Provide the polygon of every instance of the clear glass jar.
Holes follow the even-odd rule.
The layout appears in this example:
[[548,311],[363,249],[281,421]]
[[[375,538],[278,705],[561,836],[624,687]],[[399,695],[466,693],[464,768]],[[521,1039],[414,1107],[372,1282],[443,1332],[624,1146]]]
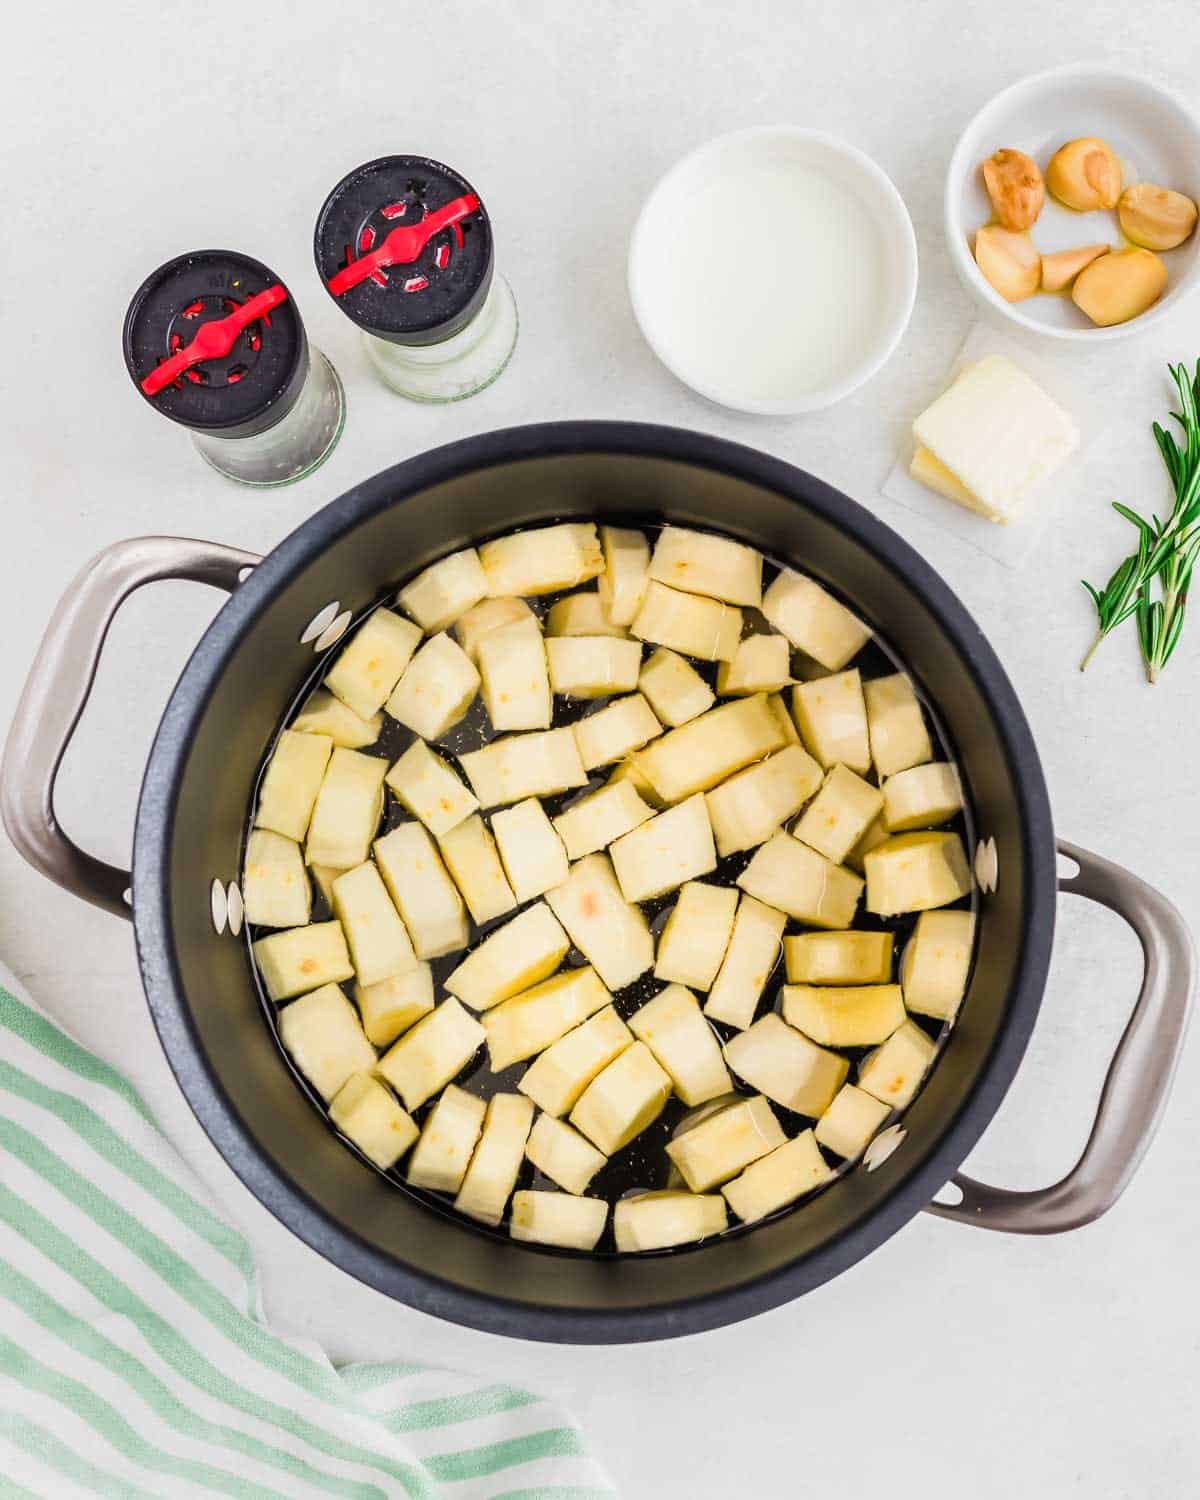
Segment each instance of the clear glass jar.
[[395,392],[412,400],[438,404],[462,400],[493,384],[509,363],[517,342],[519,323],[516,300],[508,283],[496,273],[482,309],[467,327],[439,343],[424,345],[398,344],[365,332],[363,336],[367,354],[383,381]]

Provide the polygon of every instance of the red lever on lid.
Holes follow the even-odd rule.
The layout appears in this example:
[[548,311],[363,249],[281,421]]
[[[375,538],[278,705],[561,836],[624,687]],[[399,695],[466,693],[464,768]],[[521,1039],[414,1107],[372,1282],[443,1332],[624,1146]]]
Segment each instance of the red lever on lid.
[[275,284],[252,297],[225,317],[203,324],[189,343],[161,363],[141,381],[141,388],[147,396],[155,396],[178,379],[186,370],[206,360],[228,356],[238,337],[249,325],[287,300],[287,290],[280,284]]
[[328,281],[327,288],[335,297],[364,282],[377,270],[396,264],[409,264],[415,261],[437,233],[455,224],[480,208],[480,200],[476,194],[468,193],[452,200],[440,208],[429,213],[415,225],[399,225],[388,233],[377,248],[352,261]]

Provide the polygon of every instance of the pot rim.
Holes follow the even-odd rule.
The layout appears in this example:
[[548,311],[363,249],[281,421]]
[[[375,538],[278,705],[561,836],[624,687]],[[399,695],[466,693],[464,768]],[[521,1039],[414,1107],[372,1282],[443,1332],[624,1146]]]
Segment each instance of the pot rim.
[[[142,786],[134,838],[133,915],[139,961],[150,1010],[167,1060],[195,1116],[222,1157],[256,1198],[308,1245],[349,1275],[417,1310],[490,1333],[551,1342],[621,1344],[701,1332],[754,1316],[815,1288],[870,1253],[923,1209],[958,1169],[993,1118],[1020,1064],[1038,1013],[1049,964],[1055,917],[1057,860],[1048,793],[1032,733],[1006,672],[975,621],[941,577],[897,534],[845,494],[786,461],[719,437],[665,425],[575,419],[507,428],[452,442],[398,463],[354,487],[306,520],[268,555],[218,613],[190,657],[170,698],[153,742]],[[917,589],[988,698],[1003,751],[1010,765],[1025,849],[1026,924],[1006,1020],[967,1098],[922,1162],[870,1214],[820,1248],[751,1281],[714,1293],[640,1310],[531,1306],[496,1293],[481,1294],[409,1267],[339,1223],[270,1159],[239,1115],[204,1052],[185,1001],[170,919],[169,864],[177,794],[198,721],[244,633],[280,589],[302,573],[313,557],[370,516],[436,483],[510,462],[582,453],[625,454],[694,464],[767,488],[841,526],[889,569],[900,572]]]

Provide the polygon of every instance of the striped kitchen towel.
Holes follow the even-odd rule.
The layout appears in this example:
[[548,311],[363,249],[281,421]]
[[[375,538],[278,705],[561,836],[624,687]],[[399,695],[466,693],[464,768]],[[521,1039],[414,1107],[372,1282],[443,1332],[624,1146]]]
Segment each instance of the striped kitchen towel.
[[578,1429],[559,1408],[527,1391],[406,1362],[335,1368],[319,1347],[272,1333],[262,1318],[255,1267],[246,1241],[221,1218],[124,1078],[74,1042],[40,1012],[0,969],[0,1496],[137,1500],[224,1496],[248,1500],[342,1497],[352,1500],[610,1500],[617,1493],[585,1449]]

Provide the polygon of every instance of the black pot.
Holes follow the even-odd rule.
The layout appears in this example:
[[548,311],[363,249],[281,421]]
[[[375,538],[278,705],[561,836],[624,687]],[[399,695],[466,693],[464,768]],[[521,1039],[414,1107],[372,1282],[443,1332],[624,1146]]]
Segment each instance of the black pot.
[[[1158,1123],[1183,1035],[1193,974],[1193,950],[1179,914],[1155,891],[1104,861],[1070,848],[1081,870],[1064,886],[1117,908],[1136,927],[1146,952],[1146,982],[1110,1072],[1089,1148],[1067,1179],[1039,1193],[1005,1193],[954,1175],[996,1111],[1019,1064],[1039,1009],[1049,961],[1056,904],[1056,849],[1043,774],[1023,712],[998,661],[974,622],[943,582],[900,538],[837,491],[790,465],[719,439],[656,426],[583,422],[524,427],[466,440],[407,461],[360,485],[310,519],[264,560],[208,543],[154,537],[121,544],[98,557],[69,591],[48,631],[9,736],[0,788],[6,825],[20,852],[53,879],[107,909],[133,917],[145,988],[163,1045],[185,1095],[218,1149],[257,1197],[316,1250],[361,1280],[424,1311],[509,1336],[580,1342],[635,1341],[695,1332],[758,1313],[818,1286],[877,1247],[922,1208],[985,1227],[1050,1233],[1094,1219],[1121,1193]],[[639,522],[671,521],[720,529],[826,582],[893,645],[936,706],[968,786],[979,832],[981,904],[978,956],[969,995],[942,1058],[893,1137],[900,1145],[872,1171],[863,1163],[797,1210],[743,1234],[663,1255],[593,1259],[500,1241],[399,1191],[350,1155],[295,1085],[261,1016],[244,942],[214,927],[211,891],[236,883],[249,794],[265,747],[314,662],[309,622],[361,610],[441,554],[518,526],[575,516]],[[192,656],[165,711],[145,773],[130,877],[80,852],[57,827],[51,806],[55,771],[86,697],[109,619],[132,588],[161,576],[201,579],[232,593]],[[930,1201],[952,1177],[963,1195],[955,1207]]]

